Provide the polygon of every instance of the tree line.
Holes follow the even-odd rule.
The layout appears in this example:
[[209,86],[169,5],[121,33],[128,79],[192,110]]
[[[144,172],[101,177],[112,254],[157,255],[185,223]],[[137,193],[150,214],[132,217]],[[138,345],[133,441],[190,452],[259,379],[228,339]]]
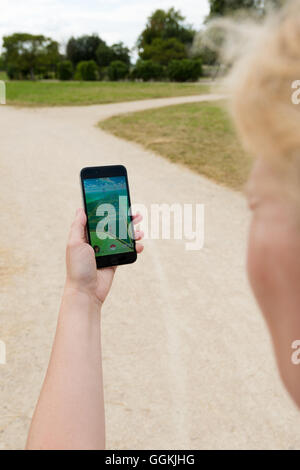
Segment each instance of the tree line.
[[[144,29],[139,36],[136,43],[138,59],[134,66],[131,62],[131,51],[121,42],[114,44],[110,46],[96,34],[72,37],[68,40],[64,54],[60,53],[59,43],[50,38],[40,35],[34,35],[26,33],[17,33],[3,37],[3,52],[0,58],[0,68],[6,71],[9,78],[14,80],[39,79],[80,80],[122,80],[126,79],[145,80],[196,81],[202,74],[202,64],[214,65],[218,59],[215,52],[205,47],[192,47],[195,41],[196,31],[187,23],[185,18],[180,12],[171,7],[167,12],[158,8],[148,19]],[[210,0],[210,12],[206,21],[212,17],[227,15],[242,8],[254,11],[258,14],[263,14],[268,1],[280,7],[285,0]]]

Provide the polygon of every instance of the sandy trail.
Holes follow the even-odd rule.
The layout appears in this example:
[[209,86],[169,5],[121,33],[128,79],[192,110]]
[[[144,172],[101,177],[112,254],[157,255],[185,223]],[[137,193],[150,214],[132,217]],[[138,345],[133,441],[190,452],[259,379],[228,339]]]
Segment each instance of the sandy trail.
[[1,162],[1,257],[1,310],[0,339],[7,343],[7,365],[0,365],[0,449],[23,448],[31,416],[45,372],[51,347],[65,274],[64,253],[69,226],[76,208],[81,202],[78,174],[83,166],[122,163],[128,168],[133,203],[205,203],[205,247],[200,251],[185,251],[185,241],[146,241],[144,254],[135,265],[119,268],[112,291],[103,311],[103,335],[107,438],[109,448],[157,449],[176,448],[300,448],[300,416],[288,398],[278,378],[266,329],[250,293],[245,274],[245,254],[249,214],[242,196],[147,151],[135,144],[123,141],[96,128],[96,122],[115,114],[166,105],[218,98],[212,95],[206,96],[151,100],[99,106],[33,109],[0,106]]

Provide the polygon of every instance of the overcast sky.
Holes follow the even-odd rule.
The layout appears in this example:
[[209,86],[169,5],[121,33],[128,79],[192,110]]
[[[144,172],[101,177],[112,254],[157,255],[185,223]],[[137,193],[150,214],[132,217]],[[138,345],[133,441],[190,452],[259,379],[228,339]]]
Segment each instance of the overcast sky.
[[96,33],[110,44],[121,41],[131,48],[145,25],[147,17],[157,8],[167,9],[173,6],[180,10],[190,24],[199,29],[208,11],[208,0],[95,0],[0,0],[1,7],[0,22],[0,31],[1,45],[3,36],[15,32],[27,32],[35,34],[43,34],[59,41],[64,44],[71,35],[77,36],[87,33]]

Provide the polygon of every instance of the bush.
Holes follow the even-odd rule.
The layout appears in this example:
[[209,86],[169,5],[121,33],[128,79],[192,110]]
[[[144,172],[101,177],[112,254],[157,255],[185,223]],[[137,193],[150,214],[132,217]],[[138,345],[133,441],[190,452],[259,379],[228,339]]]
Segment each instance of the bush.
[[124,79],[128,76],[129,70],[129,66],[123,62],[121,61],[115,61],[111,62],[108,68],[108,76],[109,80],[115,81]]
[[168,76],[171,81],[183,82],[190,81],[196,81],[202,74],[202,63],[200,59],[195,60],[187,59],[181,60],[172,60],[169,64],[167,70]]
[[98,79],[101,80],[106,80],[110,79],[108,77],[108,67],[99,67],[98,70]]
[[172,60],[180,60],[186,58],[187,54],[185,45],[176,38],[154,38],[151,43],[144,46],[143,52],[140,53],[141,59],[146,60],[150,60],[161,65],[167,65]]
[[71,61],[69,60],[64,60],[58,64],[57,72],[57,76],[59,80],[71,80],[73,76],[73,66]]
[[7,75],[10,80],[19,79],[20,79],[21,75],[19,68],[13,65],[9,64],[6,71],[7,73]]
[[93,59],[88,61],[82,61],[77,64],[75,75],[75,79],[77,80],[90,81],[94,81],[98,79],[98,68],[96,63]]
[[164,70],[162,66],[150,60],[145,60],[147,61],[138,61],[131,74],[131,78],[136,79],[140,79],[144,81],[154,80],[158,80],[164,77]]
[[4,71],[5,69],[5,64],[4,57],[2,56],[0,56],[0,71]]

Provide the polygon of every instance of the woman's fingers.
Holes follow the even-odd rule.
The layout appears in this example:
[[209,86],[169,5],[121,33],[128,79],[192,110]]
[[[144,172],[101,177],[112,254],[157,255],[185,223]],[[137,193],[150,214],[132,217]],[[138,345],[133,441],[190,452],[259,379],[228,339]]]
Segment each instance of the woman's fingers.
[[83,209],[82,208],[78,208],[76,212],[74,220],[71,226],[71,228],[69,238],[69,244],[76,244],[85,243],[86,241],[86,233],[85,229],[86,225],[86,215]]
[[140,243],[136,243],[136,250],[139,255],[143,250],[144,248],[144,245]]
[[[142,240],[144,236],[144,232],[141,230],[135,229],[134,231],[134,235],[135,241],[137,241]],[[132,218],[133,220],[133,224],[136,225],[140,223],[143,219],[142,215],[138,213],[136,214],[134,214]],[[139,243],[136,243],[136,250],[139,255],[142,252],[144,248],[143,244]]]
[[[85,212],[82,208],[78,208],[76,212],[75,218],[72,224],[69,237],[69,244],[78,244],[87,242],[86,235],[86,216]],[[144,235],[144,231],[136,229],[135,232],[135,241],[143,240]],[[132,216],[133,220],[134,225],[135,225],[141,222],[143,218],[141,214],[138,213]],[[137,253],[141,253],[145,247],[140,243],[136,243],[136,249]]]
[[141,240],[144,236],[144,232],[140,230],[135,230],[135,239],[136,241]]
[[133,224],[136,225],[142,221],[143,220],[143,216],[139,213],[137,213],[132,216]]

